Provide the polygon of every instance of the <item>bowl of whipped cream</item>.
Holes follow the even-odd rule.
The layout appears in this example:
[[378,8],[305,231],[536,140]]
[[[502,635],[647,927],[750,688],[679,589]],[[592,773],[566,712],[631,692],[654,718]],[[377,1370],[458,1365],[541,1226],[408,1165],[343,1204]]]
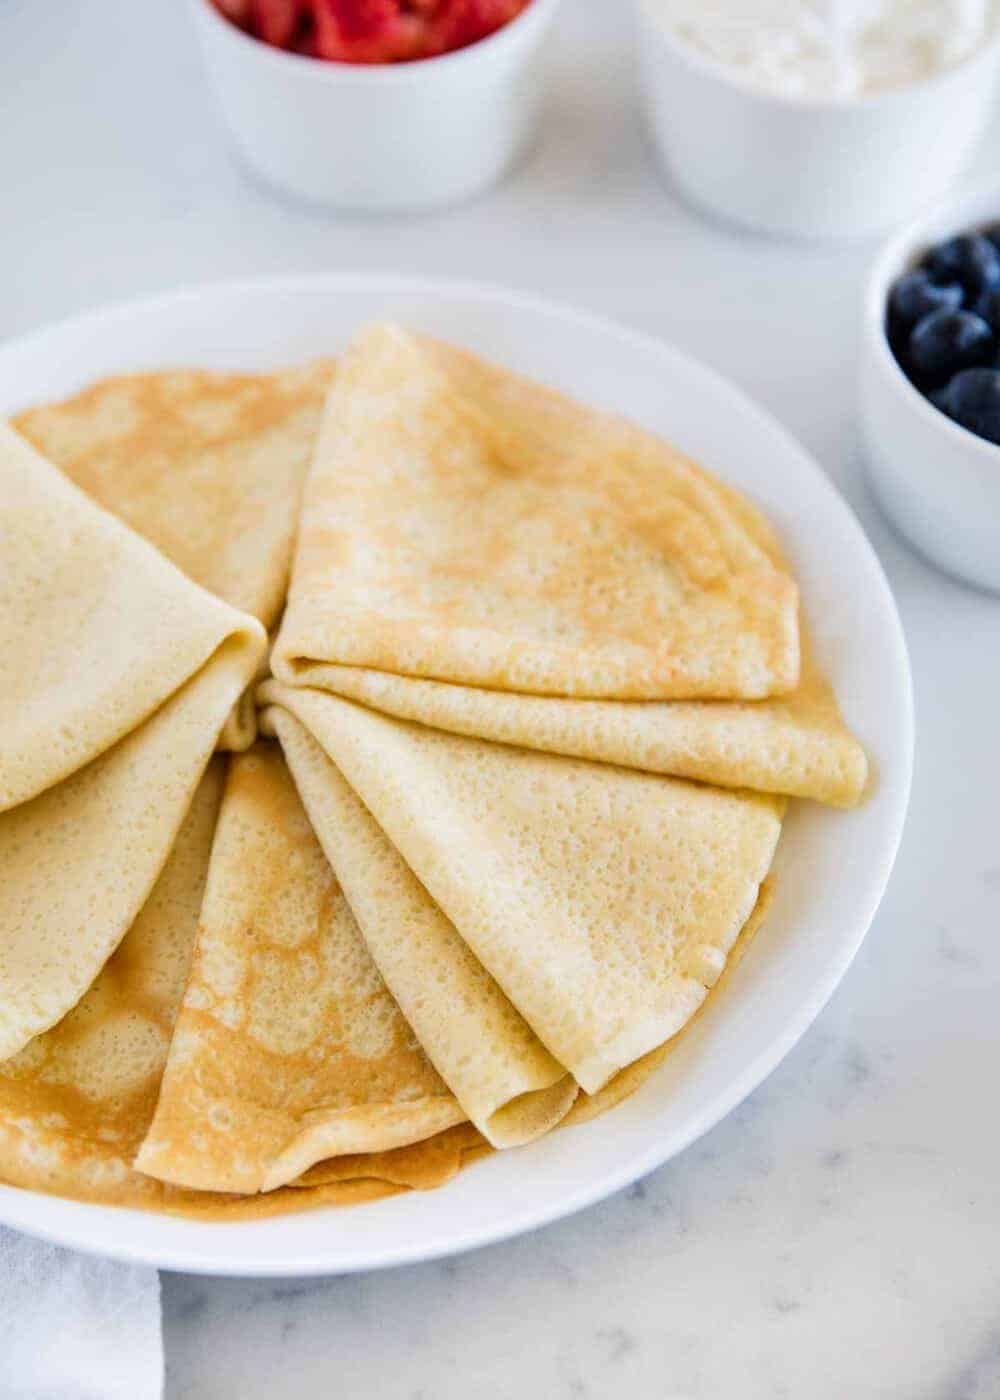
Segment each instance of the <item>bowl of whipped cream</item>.
[[1000,0],[638,0],[640,65],[650,131],[657,151],[684,196],[719,217],[766,233],[816,239],[862,237],[892,227],[941,194],[961,170],[983,132],[997,92],[1000,69]]

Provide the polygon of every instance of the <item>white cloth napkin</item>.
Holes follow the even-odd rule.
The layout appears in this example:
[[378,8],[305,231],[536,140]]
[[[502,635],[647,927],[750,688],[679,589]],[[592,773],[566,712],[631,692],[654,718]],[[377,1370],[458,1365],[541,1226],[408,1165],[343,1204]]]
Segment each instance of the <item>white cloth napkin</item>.
[[154,1269],[126,1265],[82,1255],[0,1228],[0,1400],[160,1400],[164,1390],[159,1277]]

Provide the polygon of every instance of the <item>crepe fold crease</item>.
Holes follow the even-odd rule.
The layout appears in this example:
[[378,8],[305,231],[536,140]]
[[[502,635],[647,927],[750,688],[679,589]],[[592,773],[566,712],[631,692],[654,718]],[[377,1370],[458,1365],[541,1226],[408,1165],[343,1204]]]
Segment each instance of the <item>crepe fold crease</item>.
[[258,671],[267,644],[261,623],[224,603],[190,581],[148,544],[87,498],[14,431],[0,423],[0,893],[0,1060],[15,1053],[77,1004],[129,928],[163,869],[203,771],[233,707]]

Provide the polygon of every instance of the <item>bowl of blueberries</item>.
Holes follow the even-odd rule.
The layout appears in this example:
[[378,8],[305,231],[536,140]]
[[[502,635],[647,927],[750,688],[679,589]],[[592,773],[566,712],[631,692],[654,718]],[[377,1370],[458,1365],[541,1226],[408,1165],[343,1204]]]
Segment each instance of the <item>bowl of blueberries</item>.
[[870,276],[866,308],[862,382],[862,427],[873,488],[887,515],[927,558],[967,582],[1000,593],[1000,189],[968,194],[918,221],[883,249]]

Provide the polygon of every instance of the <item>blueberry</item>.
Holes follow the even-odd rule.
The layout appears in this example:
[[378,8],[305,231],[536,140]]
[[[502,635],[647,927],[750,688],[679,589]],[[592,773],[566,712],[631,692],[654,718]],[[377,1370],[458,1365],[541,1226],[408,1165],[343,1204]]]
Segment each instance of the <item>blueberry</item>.
[[985,368],[970,368],[960,372],[951,379],[946,388],[935,400],[947,415],[970,431],[1000,446],[1000,370]]
[[974,235],[969,237],[965,246],[965,263],[963,284],[970,294],[978,294],[1000,286],[1000,250],[987,238],[980,235]]
[[961,279],[963,263],[961,240],[958,236],[933,246],[923,259],[921,265],[935,281],[946,282]]
[[972,312],[942,310],[933,312],[919,321],[911,334],[908,344],[909,363],[918,378],[928,383],[945,378],[962,369],[987,363],[992,357],[995,346],[995,337],[988,323]]
[[983,236],[987,238],[999,251],[1000,249],[1000,222],[994,222],[981,230]]
[[977,299],[972,309],[983,319],[989,323],[995,333],[1000,332],[1000,288],[992,288],[981,293]]
[[911,330],[918,320],[936,310],[956,310],[961,306],[964,294],[961,285],[954,283],[938,285],[932,282],[926,270],[917,269],[903,275],[894,283],[889,296],[889,323],[894,335]]
[[1000,251],[988,238],[978,234],[971,234],[951,238],[933,247],[924,259],[923,266],[935,283],[960,282],[972,299],[988,288],[1000,285]]

